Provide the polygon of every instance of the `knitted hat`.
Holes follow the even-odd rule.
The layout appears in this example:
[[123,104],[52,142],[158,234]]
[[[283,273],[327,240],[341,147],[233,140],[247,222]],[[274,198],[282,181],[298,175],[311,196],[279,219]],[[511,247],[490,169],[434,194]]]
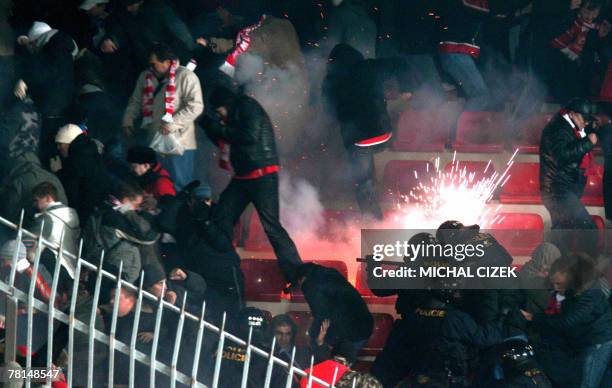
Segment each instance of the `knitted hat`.
[[147,265],[143,267],[144,274],[143,285],[144,289],[148,289],[157,283],[161,281],[166,279],[166,274],[160,266],[156,265]]
[[0,259],[7,260],[12,260],[14,254],[16,249],[18,249],[18,261],[21,260],[26,259],[26,248],[24,244],[15,240],[8,240],[0,249]]
[[78,126],[74,124],[68,124],[60,128],[55,138],[55,143],[71,144],[79,135],[83,134],[83,130]]
[[83,10],[88,11],[98,4],[106,4],[110,1],[108,0],[84,0],[79,8]]
[[156,152],[152,148],[143,146],[136,146],[129,149],[127,155],[127,159],[128,163],[145,164],[156,164],[157,162]]
[[37,21],[35,21],[30,29],[28,33],[28,38],[30,41],[34,41],[38,39],[43,34],[52,30],[50,26],[47,24],[43,22]]

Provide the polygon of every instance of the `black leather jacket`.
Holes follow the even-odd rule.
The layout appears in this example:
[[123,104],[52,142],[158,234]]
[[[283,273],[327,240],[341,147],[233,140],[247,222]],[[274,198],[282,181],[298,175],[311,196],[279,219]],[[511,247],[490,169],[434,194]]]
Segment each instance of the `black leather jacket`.
[[559,194],[572,192],[579,196],[583,193],[586,182],[584,171],[580,166],[584,155],[593,149],[594,145],[587,137],[581,139],[576,136],[571,126],[559,113],[543,130],[540,146],[540,189],[543,194]]
[[206,129],[208,136],[215,142],[220,139],[230,144],[230,161],[237,176],[247,174],[257,169],[273,165],[278,165],[279,161],[276,147],[274,129],[269,117],[261,105],[253,98],[246,96],[239,96],[229,111],[227,124],[223,125],[217,122],[209,122]]

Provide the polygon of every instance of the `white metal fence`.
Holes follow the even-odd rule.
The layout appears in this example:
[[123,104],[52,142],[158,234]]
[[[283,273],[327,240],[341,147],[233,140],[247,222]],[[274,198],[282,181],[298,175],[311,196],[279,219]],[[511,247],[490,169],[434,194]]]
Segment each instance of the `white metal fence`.
[[[47,241],[41,235],[37,236],[23,228],[23,211],[19,225],[0,217],[0,224],[11,229],[16,235],[17,242],[27,238],[37,240],[36,252],[32,265],[32,275],[27,292],[14,286],[17,272],[18,249],[12,258],[9,279],[0,279],[0,297],[6,298],[5,324],[5,365],[15,361],[17,356],[18,308],[25,305],[27,320],[25,363],[26,372],[32,368],[33,319],[35,312],[48,315],[46,367],[51,369],[53,348],[54,324],[59,321],[68,326],[68,341],[66,349],[68,357],[66,374],[68,386],[73,387],[75,344],[75,331],[88,337],[86,386],[90,388],[101,383],[94,380],[94,344],[100,343],[108,347],[108,369],[106,386],[113,387],[115,382],[115,351],[129,357],[128,387],[143,386],[134,380],[136,363],[142,364],[149,368],[149,387],[156,387],[156,374],[161,373],[169,379],[172,388],[179,384],[194,387],[206,387],[205,383],[198,380],[198,370],[205,331],[213,333],[217,342],[211,386],[215,388],[224,383],[220,381],[223,351],[226,341],[246,347],[241,383],[242,388],[247,387],[250,365],[254,354],[268,359],[263,388],[271,387],[273,368],[282,368],[287,375],[283,388],[290,388],[295,377],[308,379],[308,388],[315,382],[327,388],[334,387],[294,366],[295,347],[289,363],[274,356],[275,342],[273,338],[270,353],[251,344],[252,328],[246,341],[225,331],[226,317],[224,313],[220,328],[204,320],[206,302],[202,307],[201,316],[195,316],[185,310],[185,298],[179,308],[143,290],[141,281],[139,287],[121,280],[121,267],[116,275],[102,269],[104,255],[103,251],[97,266],[81,257],[81,247],[77,256]],[[118,341],[115,337],[117,325],[120,293],[121,289],[130,289],[137,294],[133,327],[129,344]],[[157,358],[162,315],[164,311],[178,313],[179,319],[170,365],[160,362]],[[141,309],[144,299],[157,305],[155,325],[150,355],[136,349]],[[101,284],[104,278],[114,282],[115,292],[109,334],[95,329],[96,311],[100,297]],[[60,271],[60,254],[77,262],[68,309],[60,310],[53,304],[57,296]],[[89,320],[85,322],[75,317],[80,274],[83,270],[93,271],[96,277],[91,310]],[[49,302],[36,298],[36,281],[44,248],[48,248],[57,255],[53,273]],[[186,374],[177,369],[185,321],[191,321],[197,325],[197,331],[191,373]],[[25,379],[25,386],[29,387],[34,383]],[[356,379],[352,385],[356,388]]]

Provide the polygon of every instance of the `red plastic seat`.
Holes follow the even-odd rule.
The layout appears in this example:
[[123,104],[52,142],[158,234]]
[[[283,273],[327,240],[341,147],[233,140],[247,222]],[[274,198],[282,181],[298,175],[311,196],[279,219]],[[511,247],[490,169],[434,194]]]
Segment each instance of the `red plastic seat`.
[[590,206],[603,206],[604,202],[603,193],[603,176],[604,170],[603,165],[597,165],[593,167],[594,173],[588,176],[586,185],[582,199],[583,204]]
[[266,259],[243,259],[241,262],[241,268],[244,274],[244,280],[245,296],[246,300],[251,301],[277,302],[280,301],[280,295],[285,285],[285,281],[281,273],[276,260]]
[[355,287],[358,291],[366,303],[371,304],[393,304],[397,301],[397,296],[381,297],[374,295],[371,290],[368,286],[367,281],[367,274],[365,270],[365,264],[361,263],[358,268]]
[[[336,260],[311,260],[313,261],[308,260],[308,262],[312,262],[331,268],[338,270],[342,275],[346,279],[348,279],[348,269],[346,263],[342,261]],[[292,292],[291,299],[292,302],[301,303],[305,302],[304,296],[300,290],[296,290]]]
[[491,234],[514,256],[530,256],[538,245],[543,242],[544,234],[544,224],[540,215],[528,213],[498,213],[496,220],[491,226]]
[[373,331],[371,336],[366,344],[360,352],[360,356],[372,356],[378,354],[383,348],[392,329],[394,320],[390,314],[380,313],[373,313],[374,323]]
[[460,116],[457,123],[456,139],[453,145],[454,150],[460,152],[483,153],[499,153],[503,152],[503,124],[505,121],[502,113],[494,112],[475,112],[465,111]]
[[313,319],[312,315],[310,311],[290,311],[286,314],[294,321],[297,327],[297,331],[295,339],[296,345],[301,346],[308,346],[310,343],[310,338],[308,332],[312,323]]
[[417,187],[420,182],[428,184],[430,180],[435,174],[434,166],[429,161],[405,160],[394,160],[386,163],[383,174],[383,181],[384,191],[382,195],[383,199],[387,201],[399,201],[402,195],[408,195],[410,191]]
[[392,143],[392,149],[398,151],[443,152],[449,139],[450,128],[452,123],[449,115],[434,111],[429,111],[407,110],[401,114],[398,124],[397,132]]
[[490,178],[496,173],[495,167],[492,163],[480,161],[455,161],[447,164],[442,172],[451,176],[453,180],[458,182],[464,180],[464,179],[468,181],[468,186],[472,186],[481,180]]
[[501,189],[500,198],[500,203],[534,204],[541,203],[540,189],[539,184],[539,163],[515,163],[509,170],[509,177]]
[[552,114],[537,114],[530,117],[519,131],[518,138],[513,141],[513,148],[518,149],[520,153],[530,153],[535,154],[539,153],[539,147],[542,131],[547,124],[549,123],[553,116]]

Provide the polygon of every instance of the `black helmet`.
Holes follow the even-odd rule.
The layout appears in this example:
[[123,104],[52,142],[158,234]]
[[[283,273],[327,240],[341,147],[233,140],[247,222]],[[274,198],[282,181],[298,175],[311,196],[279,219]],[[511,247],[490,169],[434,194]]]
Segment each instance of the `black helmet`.
[[593,115],[595,112],[595,105],[587,99],[581,98],[575,98],[566,104],[565,109],[573,112],[581,114],[586,121],[593,121],[594,119]]
[[505,373],[512,374],[522,370],[525,366],[534,362],[535,354],[533,347],[525,340],[518,338],[513,338],[505,341],[499,345],[499,353],[501,357],[502,367]]
[[449,220],[442,223],[439,227],[436,233],[436,238],[440,243],[445,244],[451,244],[465,242],[469,234],[463,233],[461,232],[467,230],[474,231],[479,231],[480,227],[477,225],[464,226],[461,222],[453,220]]

